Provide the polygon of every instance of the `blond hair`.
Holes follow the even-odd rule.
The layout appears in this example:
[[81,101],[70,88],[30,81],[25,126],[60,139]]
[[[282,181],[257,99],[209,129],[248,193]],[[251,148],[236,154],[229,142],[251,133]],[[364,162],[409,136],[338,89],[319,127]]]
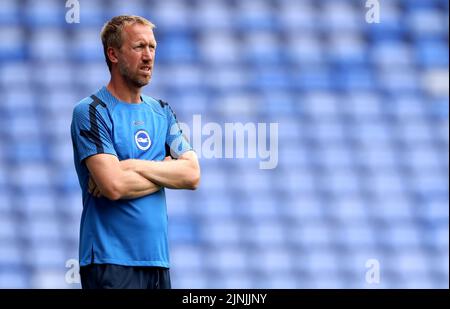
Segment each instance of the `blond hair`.
[[122,44],[122,32],[125,25],[131,25],[136,23],[149,26],[152,29],[157,28],[154,24],[142,17],[133,15],[121,15],[119,16],[115,16],[104,25],[101,31],[101,38],[103,46],[106,62],[110,71],[111,71],[111,66],[112,64],[107,54],[108,47],[121,48]]

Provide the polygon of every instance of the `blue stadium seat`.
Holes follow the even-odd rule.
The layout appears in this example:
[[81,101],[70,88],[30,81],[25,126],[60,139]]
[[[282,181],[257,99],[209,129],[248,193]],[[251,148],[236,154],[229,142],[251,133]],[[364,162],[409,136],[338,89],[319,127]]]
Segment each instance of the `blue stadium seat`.
[[[350,225],[351,224],[365,224],[369,218],[370,213],[367,204],[366,206],[362,196],[358,194],[353,195],[349,194],[345,196],[340,196],[336,197],[335,202],[328,206],[327,212],[332,218],[338,222],[343,223],[348,221]],[[342,231],[345,232],[345,230]]]
[[13,219],[13,216],[10,216],[6,215],[8,216],[3,216],[0,220],[0,241],[10,240],[14,240],[17,239],[17,234],[15,223]]
[[286,60],[295,64],[304,65],[312,64],[317,65],[323,64],[326,60],[326,50],[319,38],[314,35],[314,33],[305,33],[301,36],[298,36],[297,32],[294,32],[287,35],[286,41],[283,45],[285,46],[284,54],[286,58]]
[[[310,274],[310,277],[312,281],[310,285],[313,289],[321,286],[325,288],[335,288],[343,286],[342,282],[339,278],[338,270],[339,260],[338,256],[330,249],[318,249],[316,250],[311,250],[305,257],[302,261]],[[322,276],[325,272],[329,276]]]
[[338,230],[339,238],[338,240],[339,244],[343,244],[346,246],[357,248],[372,248],[376,246],[377,240],[377,232],[373,229],[368,221],[360,221],[356,220],[346,225],[340,226]]
[[[283,174],[282,181],[285,181],[281,187],[290,192],[297,192],[303,196],[307,193],[315,192],[316,188],[318,185],[315,176],[311,170],[306,168],[301,169],[297,168],[294,170],[289,170],[289,166],[288,168]],[[291,157],[291,160],[295,160],[295,157]],[[299,207],[293,207],[294,209]],[[288,165],[291,167],[293,165]],[[307,165],[307,163],[304,164]]]
[[[62,270],[65,265],[66,261],[71,257],[66,256],[59,243],[46,243],[40,242],[28,247],[26,253],[25,257],[28,264],[33,266],[36,270]],[[64,276],[61,276],[61,281],[64,281]]]
[[[252,247],[256,247],[261,249],[273,247],[279,247],[283,248],[285,243],[287,242],[288,236],[280,220],[276,220],[276,216],[272,217],[255,216],[255,217],[251,219],[255,222],[251,224],[243,229],[244,230],[242,240],[247,244]],[[259,206],[263,208],[264,204]]]
[[250,262],[246,253],[238,248],[231,246],[224,246],[208,253],[206,259],[206,265],[209,265],[209,269],[216,271],[225,273],[232,272],[238,272],[236,273],[245,272],[250,266]]
[[145,1],[139,0],[131,2],[123,3],[123,1],[117,0],[112,0],[103,12],[105,12],[105,18],[108,19],[112,18],[114,16],[126,14],[135,15],[141,15],[147,17],[148,14],[151,14],[152,8],[151,1]]
[[448,67],[449,63],[449,55],[448,46],[443,42],[439,40],[434,40],[432,41],[429,40],[425,41],[419,41],[416,48],[416,52],[417,62],[422,66],[426,68],[444,67]]
[[35,94],[35,89],[31,87],[25,86],[20,89],[14,87],[11,89],[5,90],[4,94],[4,98],[2,106],[3,113],[4,113],[10,117],[17,117],[17,109],[23,110],[23,114],[29,116],[36,110],[37,102]]
[[69,289],[73,288],[80,289],[82,285],[75,283],[70,284],[66,282],[66,273],[70,269],[65,269],[58,265],[60,267],[55,266],[51,267],[42,267],[33,271],[33,272],[29,279],[29,285],[33,288],[37,288],[39,287],[45,289],[49,289],[56,286],[60,287],[62,289]]
[[201,237],[204,243],[217,246],[218,244],[222,245],[235,244],[239,244],[241,237],[240,224],[234,220],[222,220],[218,222],[216,219],[212,219],[203,221],[201,226],[199,226]]
[[426,261],[427,257],[420,251],[417,252],[413,250],[407,250],[409,251],[404,251],[400,253],[396,254],[396,259],[398,262],[398,266],[401,273],[407,273],[407,272],[416,274],[419,277],[428,277],[429,270],[429,266]]
[[80,96],[80,99],[88,96],[93,93],[99,89],[109,81],[109,74],[106,63],[102,61],[102,62],[79,64],[75,67],[74,65],[74,74],[73,78],[77,81],[78,85],[86,88],[89,90],[83,95],[85,96]]
[[[172,288],[183,289],[191,288],[196,289],[201,289],[210,288],[211,284],[208,279],[208,275],[205,273],[197,271],[190,270],[177,271],[175,268],[171,275],[171,279],[173,278]],[[211,281],[212,283],[217,282],[212,279]]]
[[317,18],[319,18],[320,14],[314,6],[312,1],[300,1],[290,0],[288,1],[283,1],[278,3],[279,7],[279,15],[278,15],[280,27],[287,32],[297,32],[299,29],[303,31],[314,31],[318,27]]
[[50,211],[46,213],[42,212],[44,214],[48,216],[45,217],[38,216],[32,219],[23,220],[23,224],[28,228],[21,231],[22,237],[28,241],[32,245],[41,246],[42,244],[49,243],[57,244],[61,242],[60,223],[56,220],[54,214],[53,217]]
[[281,57],[281,51],[279,47],[278,37],[274,34],[272,34],[265,32],[260,32],[256,31],[254,32],[247,32],[243,35],[242,42],[243,46],[242,50],[243,50],[242,56],[245,62],[253,65],[257,65],[261,66],[265,68],[269,65],[275,65],[279,64],[283,60]]
[[12,90],[21,89],[28,86],[32,80],[31,68],[28,62],[22,61],[14,61],[14,59],[10,59],[12,60],[7,63],[2,63],[2,66],[0,68],[0,82],[3,87],[7,88]]
[[199,48],[199,56],[202,61],[211,65],[227,65],[231,64],[240,63],[242,57],[240,53],[241,48],[241,43],[238,38],[231,33],[222,31],[213,31],[209,32],[205,31],[200,37],[198,42]]
[[328,42],[327,47],[327,57],[331,63],[336,64],[348,69],[349,66],[356,65],[365,65],[368,57],[366,47],[362,38],[356,35],[346,34],[343,35],[335,36]]
[[168,32],[187,31],[195,24],[191,22],[192,18],[190,15],[191,10],[188,5],[184,2],[171,0],[169,1],[160,1],[156,2],[153,6],[153,12],[151,13],[152,21],[156,24],[158,28],[163,29]]
[[[313,253],[316,249],[329,247],[332,243],[336,235],[332,235],[332,232],[329,228],[328,224],[324,223],[323,215],[316,221],[311,219],[307,221],[302,222],[300,226],[292,233],[299,239],[299,244],[304,248],[309,248]],[[314,266],[310,265],[312,271],[314,271]],[[328,265],[322,265],[325,267]],[[337,267],[335,264],[333,267]]]
[[236,6],[234,7],[232,12],[235,17],[236,23],[236,27],[234,28],[238,31],[241,31],[245,33],[255,31],[272,31],[277,30],[277,25],[276,20],[274,16],[272,8],[271,3],[267,2],[245,1],[243,2],[238,2]]
[[211,280],[212,282],[210,286],[213,287],[225,289],[231,289],[235,288],[240,289],[247,289],[251,288],[257,284],[257,280],[254,280],[253,277],[248,274],[248,272],[234,272],[228,276],[226,276],[225,280],[217,282],[218,281]]
[[[8,129],[7,133],[9,138],[15,141],[15,144],[22,144],[18,142],[21,140],[23,141],[23,137],[30,139],[39,141],[40,133],[39,124],[39,120],[36,116],[32,114],[28,114],[24,113],[23,115],[13,113],[14,117],[5,119],[4,126]],[[12,147],[8,149],[8,159],[12,161],[23,159],[22,157],[18,158],[15,156],[16,154],[20,155],[20,149]]]
[[63,26],[67,23],[65,18],[67,10],[64,4],[59,1],[55,0],[43,0],[38,3],[33,1],[27,1],[26,5],[23,6],[24,10],[22,17],[22,24],[28,27],[33,28],[55,27]]
[[196,29],[208,29],[214,31],[229,31],[234,28],[233,23],[233,12],[228,9],[228,5],[226,1],[222,1],[208,1],[206,2],[202,1],[196,3],[196,9],[191,12],[193,17],[191,21],[195,24]]
[[4,0],[0,9],[0,22],[2,26],[7,25],[16,25],[20,23],[20,16],[19,18],[20,9],[19,5],[17,1],[11,0]]
[[[75,228],[78,228],[79,222],[77,222],[81,217],[81,213],[83,208],[82,203],[81,190],[73,190],[72,190],[63,194],[59,194],[59,198],[56,204],[57,212],[60,216],[65,218],[65,220],[75,222]],[[73,226],[68,226],[68,228],[74,228]]]
[[2,189],[0,192],[0,213],[5,215],[10,214],[13,212],[13,207],[11,199],[9,194],[7,190],[8,186],[6,175],[6,174],[2,172],[7,169],[6,168],[0,165],[0,185]]
[[74,24],[77,27],[86,27],[86,29],[96,29],[99,37],[100,30],[104,23],[104,20],[106,20],[106,16],[105,7],[107,6],[104,1],[90,1],[85,3],[83,2],[80,6],[80,23]]
[[1,270],[10,268],[11,269],[15,269],[18,267],[23,266],[24,260],[23,252],[21,246],[19,242],[13,239],[2,239],[0,249],[0,263],[2,266]]
[[[382,244],[390,247],[400,251],[404,248],[405,249],[409,248],[411,249],[418,248],[421,244],[421,237],[420,232],[412,223],[404,220],[402,224],[400,220],[396,226],[392,226],[383,231],[386,233],[380,233],[379,237]],[[418,269],[421,265],[417,265]]]
[[381,68],[386,69],[402,67],[409,67],[415,64],[415,60],[413,50],[409,44],[403,42],[395,41],[382,41],[374,46],[370,53],[371,62]]
[[[66,34],[61,30],[57,28],[49,28],[37,28],[32,34],[29,40],[28,44],[30,56],[32,60],[37,61],[49,62],[62,61],[67,61],[69,58],[69,42],[66,41]],[[70,74],[63,74],[62,77],[69,75]]]
[[[322,209],[322,205],[320,201],[316,196],[314,192],[303,193],[300,199],[297,193],[292,195],[289,200],[286,201],[286,212],[290,215],[287,217],[294,221],[295,225],[300,225],[304,222],[319,222],[324,217],[324,213]],[[300,228],[297,232],[292,232],[291,234],[295,242],[300,243],[303,241],[303,236]]]
[[195,246],[185,244],[181,244],[176,246],[172,249],[171,258],[174,262],[175,267],[174,272],[177,272],[178,268],[180,272],[194,271],[200,271],[205,268],[205,260],[206,258],[202,252]]
[[0,46],[0,61],[15,61],[25,59],[26,55],[24,32],[19,26],[8,25],[1,28],[0,31],[0,35],[2,38],[2,43]]
[[[212,191],[210,190],[206,192],[203,187],[199,190],[206,193],[200,198],[194,201],[191,205],[197,205],[194,207],[190,207],[188,211],[190,213],[195,213],[197,217],[208,219],[215,220],[213,219],[220,220],[230,218],[234,218],[237,212],[234,208],[234,202],[232,199],[228,198],[226,193],[221,190]],[[184,198],[186,199],[189,197],[185,196]]]
[[198,52],[195,44],[194,38],[190,36],[178,35],[166,35],[159,39],[158,55],[160,55],[158,59],[163,63],[180,62],[184,63],[198,61]]
[[339,33],[339,38],[344,33],[356,32],[359,28],[361,23],[361,11],[349,1],[322,1],[320,6],[321,12],[319,18],[320,22],[316,25],[324,32],[330,32],[328,31]]
[[169,236],[171,240],[174,244],[181,243],[196,243],[201,240],[201,236],[198,230],[196,222],[188,217],[181,218],[179,217],[173,217],[169,223],[169,229],[171,230],[171,234]]
[[252,251],[250,255],[250,259],[253,269],[258,273],[269,277],[276,274],[282,274],[289,275],[293,270],[295,262],[296,263],[293,259],[289,251],[285,249],[272,250],[266,247],[262,247]]
[[[398,1],[391,1],[385,3],[379,7],[380,11],[379,23],[368,23],[366,22],[362,23],[364,27],[363,30],[369,37],[375,41],[382,41],[389,40],[402,41],[403,38],[405,38],[408,31],[408,27],[405,27],[403,12],[399,5]],[[365,18],[367,13],[361,17]]]
[[447,21],[443,13],[437,9],[428,8],[424,9],[421,8],[412,10],[406,17],[406,22],[414,36],[418,38],[428,37],[432,37],[443,38],[448,30],[447,24],[448,18],[448,13],[447,16]]
[[[34,167],[30,166],[28,169],[30,173],[34,173],[35,177],[40,179],[29,180],[24,184],[27,185],[26,190],[22,188],[22,190],[26,193],[16,198],[14,205],[16,205],[16,211],[24,217],[26,217],[30,219],[35,218],[38,220],[45,216],[49,220],[53,219],[56,220],[55,216],[57,207],[60,207],[58,202],[55,197],[51,194],[51,190],[48,189],[50,181],[46,172],[39,169],[39,167]],[[28,226],[23,224],[22,231],[26,235]]]
[[[80,61],[87,62],[100,62],[105,59],[102,45],[98,43],[100,36],[100,29],[92,27],[82,31],[76,32],[72,38],[71,42],[71,46],[70,53],[72,61],[76,62]],[[88,9],[83,8],[83,12]],[[97,18],[92,20],[98,20]]]

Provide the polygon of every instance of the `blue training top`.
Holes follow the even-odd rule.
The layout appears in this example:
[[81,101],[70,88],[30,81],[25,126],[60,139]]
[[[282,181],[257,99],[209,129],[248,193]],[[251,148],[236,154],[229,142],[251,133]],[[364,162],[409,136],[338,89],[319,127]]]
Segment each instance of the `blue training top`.
[[142,103],[134,104],[123,102],[114,97],[104,86],[94,95],[81,100],[74,108],[71,129],[75,166],[82,191],[83,209],[80,230],[80,245],[79,249],[80,267],[93,263],[99,264],[103,263],[133,266],[150,266],[169,267],[169,259],[167,231],[168,227],[165,193],[164,188],[153,194],[135,199],[112,201],[104,197],[97,198],[88,193],[89,172],[84,160],[90,156],[102,153],[117,156],[119,160],[132,159],[162,161],[169,149],[174,156],[178,156],[192,148],[184,137],[173,112],[167,103],[142,95]]

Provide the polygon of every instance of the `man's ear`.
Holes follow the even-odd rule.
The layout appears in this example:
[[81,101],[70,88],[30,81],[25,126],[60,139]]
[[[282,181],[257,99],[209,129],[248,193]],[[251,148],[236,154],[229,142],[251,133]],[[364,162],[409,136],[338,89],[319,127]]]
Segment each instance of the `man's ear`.
[[111,63],[117,63],[118,61],[117,54],[118,50],[112,47],[108,47],[107,50],[107,55]]

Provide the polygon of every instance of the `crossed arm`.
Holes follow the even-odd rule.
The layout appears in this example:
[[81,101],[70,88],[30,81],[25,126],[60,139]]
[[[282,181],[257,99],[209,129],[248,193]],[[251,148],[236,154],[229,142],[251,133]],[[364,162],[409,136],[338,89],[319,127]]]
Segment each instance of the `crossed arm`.
[[101,154],[95,155],[86,159],[86,163],[91,175],[89,182],[89,192],[97,197],[104,196],[110,200],[127,199],[132,199],[148,195],[158,191],[163,187],[178,189],[188,189],[195,190],[199,184],[200,176],[200,170],[198,160],[194,151],[187,151],[176,160],[172,160],[168,157],[163,161],[152,161],[131,159],[122,161],[119,161],[117,157],[107,154]]

